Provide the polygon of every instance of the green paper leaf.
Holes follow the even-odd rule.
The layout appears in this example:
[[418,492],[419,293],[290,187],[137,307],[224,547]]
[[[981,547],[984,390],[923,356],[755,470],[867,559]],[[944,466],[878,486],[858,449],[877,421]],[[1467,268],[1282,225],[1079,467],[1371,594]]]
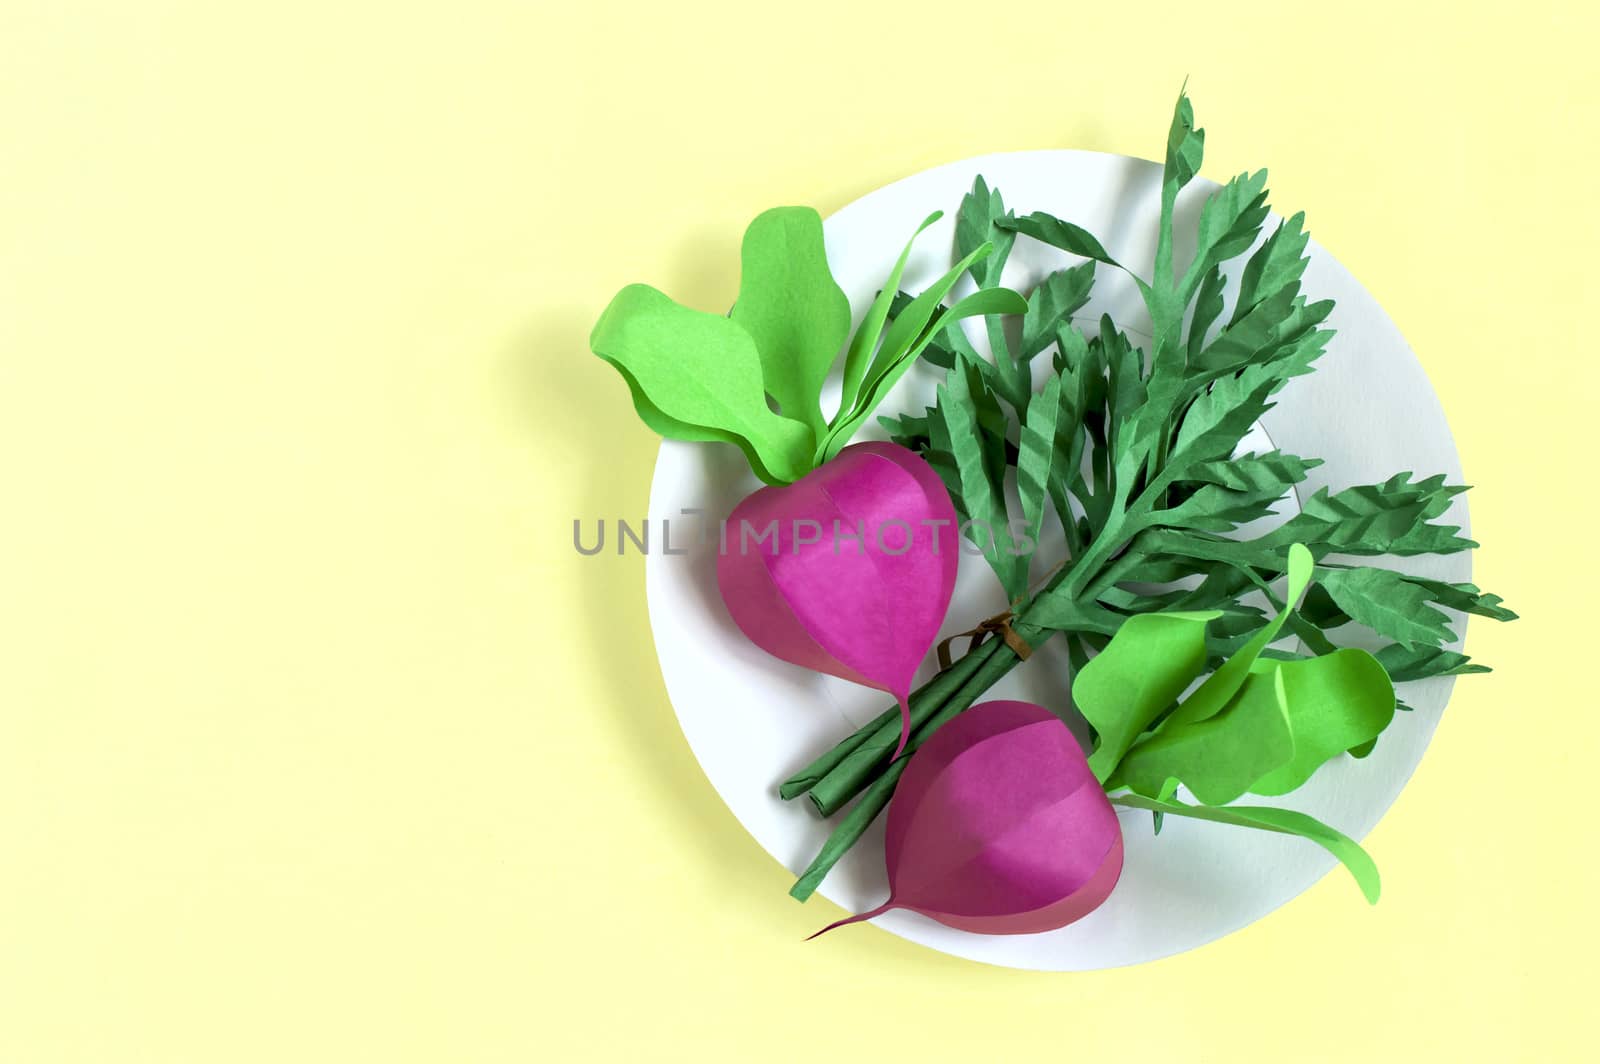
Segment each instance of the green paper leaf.
[[[1054,375],[1028,405],[1021,430],[1017,469],[1017,483],[1026,536],[1030,541],[1037,542],[1048,499],[1048,492],[1056,450],[1058,424],[1062,418],[1061,378]],[[991,472],[994,482],[1003,483],[1004,468]]]
[[1510,621],[1519,618],[1516,613],[1501,605],[1502,599],[1496,595],[1482,593],[1475,585],[1468,583],[1450,583],[1408,574],[1400,574],[1402,579],[1425,590],[1432,601],[1447,608],[1500,621]]
[[1130,342],[1126,334],[1117,329],[1109,315],[1101,315],[1098,340],[1100,357],[1105,361],[1107,376],[1106,414],[1108,425],[1107,447],[1114,457],[1128,453],[1128,431],[1136,427],[1139,412],[1145,408],[1148,399],[1143,374],[1144,353]]
[[1296,339],[1318,323],[1317,314],[1325,314],[1330,308],[1326,302],[1317,305],[1314,311],[1309,308],[1304,298],[1298,294],[1298,285],[1292,285],[1283,289],[1229,322],[1194,360],[1197,373],[1211,375],[1233,372],[1253,363],[1265,361],[1283,344]]
[[1391,680],[1373,656],[1358,649],[1342,649],[1323,656],[1282,661],[1256,659],[1244,684],[1222,712],[1193,724],[1169,724],[1133,747],[1119,769],[1119,780],[1138,793],[1157,797],[1172,779],[1180,781],[1208,806],[1228,803],[1247,791],[1267,795],[1283,795],[1303,785],[1322,764],[1350,749],[1375,740],[1392,719],[1396,704]]
[[1309,550],[1299,543],[1289,547],[1287,563],[1287,584],[1284,608],[1242,649],[1219,668],[1177,709],[1167,723],[1166,728],[1176,728],[1205,720],[1221,712],[1244,683],[1253,665],[1264,649],[1277,639],[1288,615],[1295,607],[1311,581],[1313,570],[1313,559]]
[[1007,511],[1001,486],[990,479],[967,379],[960,371],[953,371],[938,389],[937,402],[929,423],[934,448],[952,456],[956,478],[952,494],[964,523],[977,522],[975,542],[1000,581],[1009,601],[1026,590],[1027,559],[1013,556],[1006,541]]
[[[1214,612],[1194,613],[1147,613],[1128,618],[1108,645],[1077,672],[1072,685],[1073,704],[1097,732],[1098,743],[1088,762],[1100,783],[1108,779],[1138,736],[1164,712],[1202,671],[1206,662],[1206,623],[1220,615]],[[1045,623],[1048,618],[1030,614],[1030,620]]]
[[[1021,314],[1027,302],[1016,292],[1003,288],[992,288],[973,293],[946,309],[933,299],[931,312],[925,305],[907,311],[911,321],[924,318],[926,312],[931,318],[921,332],[910,339],[907,345],[902,342],[913,332],[908,328],[899,333],[892,328],[872,372],[870,383],[850,414],[836,419],[827,437],[818,449],[816,465],[835,457],[914,363],[926,345],[943,329],[964,318],[992,314]],[[970,263],[965,260],[922,296],[936,293],[941,298]]]
[[1308,459],[1275,450],[1259,455],[1252,453],[1213,461],[1196,463],[1186,466],[1181,480],[1215,485],[1240,492],[1276,491],[1280,494],[1304,480],[1309,471],[1323,464],[1320,459]]
[[1164,166],[1164,186],[1170,186],[1173,195],[1191,181],[1202,165],[1205,134],[1204,130],[1195,128],[1192,102],[1181,92],[1168,133]]
[[1443,512],[1452,496],[1466,489],[1445,484],[1442,475],[1412,482],[1409,473],[1400,473],[1382,484],[1353,487],[1334,493],[1322,488],[1303,503],[1301,512],[1276,529],[1256,539],[1244,542],[1211,537],[1199,533],[1157,529],[1146,532],[1140,549],[1152,553],[1223,562],[1238,568],[1274,569],[1286,544],[1301,541],[1319,556],[1334,553],[1361,555],[1451,553],[1477,546],[1475,542],[1457,536],[1458,528],[1426,523]]
[[1437,676],[1485,673],[1492,671],[1486,666],[1475,663],[1467,656],[1457,652],[1429,646],[1405,647],[1398,644],[1391,644],[1379,650],[1375,657],[1394,683],[1413,681]]
[[1327,655],[1281,663],[1276,669],[1282,678],[1288,722],[1293,739],[1293,760],[1256,781],[1249,789],[1254,793],[1270,796],[1286,794],[1304,784],[1322,764],[1346,751],[1372,741],[1389,725],[1395,710],[1395,696],[1391,680],[1376,657],[1360,649],[1341,649]]
[[1345,615],[1408,648],[1423,645],[1439,646],[1454,637],[1447,615],[1431,607],[1427,590],[1390,570],[1374,567],[1326,568],[1319,571],[1318,581]]
[[813,435],[808,425],[773,413],[766,401],[759,353],[750,335],[731,319],[683,307],[652,287],[639,284],[627,286],[615,296],[595,326],[590,339],[592,351],[618,369],[628,382],[640,418],[665,437],[698,441],[717,440],[735,443],[743,450],[757,474],[768,483],[788,483],[809,472]]
[[927,228],[943,217],[943,211],[934,211],[921,223],[906,245],[851,341],[844,361],[840,414],[851,410],[856,401],[861,383],[866,374],[883,333],[884,326],[916,238]]
[[1203,275],[1214,266],[1244,252],[1253,244],[1268,213],[1266,202],[1267,171],[1263,169],[1253,174],[1245,173],[1236,176],[1210,197],[1202,208],[1199,220],[1196,255],[1179,288],[1181,302],[1186,304]]
[[1292,287],[1296,288],[1309,263],[1305,253],[1310,236],[1303,231],[1304,213],[1300,212],[1280,224],[1248,261],[1241,275],[1238,296],[1232,321],[1236,323],[1264,300]]
[[1095,263],[1089,262],[1074,268],[1058,270],[1048,275],[1030,295],[1022,325],[1020,358],[1026,361],[1034,358],[1056,340],[1058,331],[1088,301],[1094,280]]
[[957,213],[955,239],[958,256],[967,257],[984,244],[990,244],[994,251],[986,257],[975,260],[971,270],[974,282],[980,289],[992,287],[998,284],[1015,238],[1014,232],[994,225],[996,220],[1010,217],[998,188],[991,190],[981,175],[976,177],[971,191],[963,199]]
[[1043,212],[1035,212],[1024,217],[1010,217],[997,220],[995,224],[1000,228],[1022,234],[1072,254],[1106,264],[1128,272],[1143,291],[1149,286],[1111,256],[1094,236],[1081,227]]
[[884,378],[899,366],[913,361],[922,348],[953,323],[968,317],[991,314],[1022,314],[1026,309],[1026,300],[1012,290],[1001,288],[984,289],[970,295],[946,309],[941,301],[959,280],[959,274],[989,253],[986,245],[966,257],[908,305],[904,313],[896,317],[884,335],[883,344],[868,373],[865,391],[869,396]]
[[1275,451],[1261,456],[1250,454],[1226,460],[1217,460],[1185,466],[1183,481],[1200,485],[1177,505],[1151,514],[1148,524],[1161,526],[1195,528],[1215,532],[1225,532],[1276,512],[1273,507],[1293,485],[1304,479],[1307,471],[1320,463]]
[[1257,806],[1233,806],[1217,809],[1191,806],[1174,801],[1159,801],[1132,795],[1117,795],[1110,798],[1113,803],[1127,807],[1297,836],[1312,841],[1329,852],[1351,873],[1369,903],[1376,904],[1381,892],[1381,882],[1377,866],[1357,842],[1312,817],[1297,811]]
[[1222,378],[1196,399],[1183,419],[1172,451],[1173,478],[1181,477],[1192,462],[1222,459],[1230,455],[1244,436],[1271,406],[1268,400],[1274,382],[1269,373],[1253,368],[1233,377]]
[[1229,532],[1241,526],[1276,513],[1275,506],[1283,497],[1284,490],[1267,487],[1236,491],[1213,485],[1204,485],[1175,506],[1152,512],[1145,523],[1152,526],[1199,529],[1211,532]]
[[1172,716],[1157,732],[1134,745],[1121,762],[1116,779],[1139,794],[1156,798],[1167,792],[1169,781],[1178,780],[1206,805],[1223,805],[1241,796],[1266,775],[1291,761],[1295,752],[1281,667],[1274,662],[1262,671],[1249,672],[1221,712],[1181,722]]
[[1195,309],[1189,328],[1187,350],[1190,362],[1196,360],[1204,348],[1208,331],[1222,313],[1225,304],[1224,293],[1226,279],[1219,266],[1213,266],[1203,277],[1195,303]]
[[740,293],[729,317],[751,336],[759,353],[765,390],[778,404],[782,415],[808,424],[819,439],[826,427],[818,400],[828,372],[849,334],[850,310],[848,299],[831,274],[826,259],[821,216],[809,207],[782,207],[763,212],[749,226],[743,239]]

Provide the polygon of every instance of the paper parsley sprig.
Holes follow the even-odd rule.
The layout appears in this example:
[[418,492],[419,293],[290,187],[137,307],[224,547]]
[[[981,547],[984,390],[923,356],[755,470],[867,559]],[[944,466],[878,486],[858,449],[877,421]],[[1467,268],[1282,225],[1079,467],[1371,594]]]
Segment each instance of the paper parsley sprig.
[[[1265,171],[1238,175],[1210,198],[1200,213],[1194,260],[1179,273],[1173,258],[1175,197],[1199,170],[1205,141],[1187,97],[1180,96],[1167,139],[1154,274],[1136,278],[1154,326],[1149,353],[1138,348],[1106,318],[1087,336],[1069,318],[1085,302],[1095,263],[1125,270],[1087,230],[1045,213],[1016,217],[980,178],[957,217],[959,238],[1010,249],[1004,234],[1021,234],[1090,260],[1040,286],[1028,301],[1021,349],[1013,352],[998,322],[989,322],[992,364],[951,328],[926,346],[928,359],[950,368],[935,405],[919,416],[884,420],[895,441],[921,451],[944,480],[962,517],[1009,527],[1004,478],[1015,468],[1023,532],[1037,531],[1045,496],[1066,531],[1070,557],[1044,588],[1020,605],[1013,628],[1031,645],[1063,632],[1087,702],[1119,657],[1116,640],[1146,662],[1163,656],[1137,646],[1156,624],[1185,641],[1185,654],[1163,658],[1185,683],[1160,687],[1152,704],[1085,713],[1097,731],[1099,771],[1126,805],[1184,815],[1299,835],[1333,851],[1375,898],[1377,877],[1358,845],[1314,819],[1284,810],[1177,803],[1170,780],[1194,781],[1197,798],[1225,803],[1247,790],[1277,794],[1297,787],[1328,756],[1367,754],[1395,708],[1390,682],[1486,670],[1443,645],[1454,635],[1442,607],[1505,621],[1516,617],[1493,594],[1385,568],[1330,561],[1329,556],[1405,556],[1454,553],[1477,545],[1437,519],[1463,488],[1401,472],[1383,483],[1317,492],[1296,515],[1265,535],[1241,542],[1226,535],[1265,515],[1319,460],[1278,452],[1235,456],[1240,441],[1291,379],[1311,372],[1332,337],[1329,301],[1311,302],[1300,290],[1308,239],[1300,214],[1280,224],[1243,263],[1228,317],[1225,266],[1256,245],[1268,214]],[[807,794],[825,816],[857,800],[790,893],[803,900],[886,805],[907,759],[889,760],[899,734],[898,712],[890,710],[780,786],[785,799]],[[973,703],[1021,659],[997,639],[979,645],[911,696],[912,749]],[[1028,560],[979,542],[1010,602],[1024,595]],[[1336,645],[1332,634],[1352,621],[1391,641],[1372,656]],[[1051,377],[1035,395],[1026,364],[1055,342]],[[1298,760],[1276,720],[1323,738]],[[1208,745],[1222,727],[1249,756],[1229,762]],[[1310,655],[1273,650],[1269,644],[1289,632],[1302,638]],[[971,273],[978,286],[997,283],[1003,254]],[[1173,706],[1181,689],[1209,669],[1211,674],[1189,701]],[[1259,590],[1274,607],[1273,618],[1243,599]],[[1291,587],[1281,600],[1271,588],[1288,574]],[[1211,760],[1227,779],[1206,775]]]

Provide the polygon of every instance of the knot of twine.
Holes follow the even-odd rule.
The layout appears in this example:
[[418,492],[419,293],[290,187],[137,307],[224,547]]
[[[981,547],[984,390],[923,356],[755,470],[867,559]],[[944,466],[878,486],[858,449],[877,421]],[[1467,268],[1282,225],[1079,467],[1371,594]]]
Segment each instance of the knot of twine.
[[1011,623],[1015,615],[1013,611],[1009,609],[984,620],[969,630],[955,634],[941,641],[937,647],[937,656],[941,670],[949,669],[952,665],[950,647],[955,640],[965,637],[971,637],[968,653],[975,649],[991,634],[998,634],[1008,647],[1015,653],[1019,660],[1028,660],[1033,648],[1016,632]]

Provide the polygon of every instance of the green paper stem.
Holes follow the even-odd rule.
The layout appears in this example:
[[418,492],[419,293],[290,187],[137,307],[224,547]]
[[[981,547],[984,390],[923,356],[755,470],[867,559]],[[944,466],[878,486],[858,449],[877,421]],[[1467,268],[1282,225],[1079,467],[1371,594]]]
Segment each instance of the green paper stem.
[[[903,756],[890,763],[881,775],[867,784],[856,804],[845,814],[814,859],[790,890],[791,896],[801,901],[807,900],[834,865],[850,849],[887,805],[912,753],[946,722],[971,705],[1020,662],[1020,658],[999,640],[992,640],[966,657],[971,658],[987,647],[994,647],[971,676],[960,685],[948,701],[914,731]],[[1032,646],[1036,646],[1051,633],[1019,624],[1016,631]]]
[[[779,795],[787,800],[806,793],[821,816],[832,816],[864,787],[872,775],[888,762],[900,740],[902,724],[899,708],[894,706],[780,785]],[[911,696],[909,707],[913,730],[930,719],[953,693],[992,655],[999,644],[997,640],[988,640],[940,673]]]

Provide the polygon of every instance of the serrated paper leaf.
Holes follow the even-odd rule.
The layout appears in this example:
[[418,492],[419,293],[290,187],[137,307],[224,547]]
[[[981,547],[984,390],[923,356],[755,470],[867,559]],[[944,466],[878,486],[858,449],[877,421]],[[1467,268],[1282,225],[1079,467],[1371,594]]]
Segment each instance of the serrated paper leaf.
[[992,245],[993,253],[976,261],[970,270],[978,288],[992,287],[998,284],[1015,238],[1014,231],[1000,228],[993,223],[998,219],[1009,217],[999,189],[990,189],[981,175],[976,177],[971,191],[963,198],[957,214],[955,240],[958,255],[964,258],[986,243]]
[[1318,575],[1319,583],[1345,615],[1408,648],[1420,645],[1437,646],[1453,638],[1448,616],[1430,606],[1428,591],[1393,571],[1375,567],[1321,569]]
[[1164,185],[1171,185],[1174,193],[1189,183],[1202,166],[1205,132],[1195,127],[1193,107],[1187,95],[1181,92],[1168,133],[1164,166]]
[[1190,361],[1194,361],[1203,349],[1206,342],[1209,329],[1221,315],[1225,304],[1224,294],[1226,279],[1219,266],[1214,266],[1204,274],[1196,299],[1186,342]]
[[1457,652],[1429,646],[1405,647],[1398,644],[1391,644],[1379,650],[1375,657],[1394,683],[1406,682],[1447,675],[1460,675],[1491,672],[1489,667],[1472,662],[1468,656]]
[[1186,303],[1207,269],[1240,254],[1253,244],[1268,213],[1266,202],[1267,171],[1263,169],[1253,174],[1245,173],[1236,176],[1210,197],[1202,208],[1198,226],[1198,238],[1195,258],[1180,288],[1180,299]]
[[1195,399],[1184,415],[1163,480],[1171,481],[1183,479],[1187,467],[1193,463],[1217,460],[1229,456],[1260,417],[1273,406],[1268,399],[1274,388],[1273,375],[1259,367],[1253,367],[1236,376],[1224,377]]
[[1483,593],[1475,585],[1468,583],[1450,583],[1408,574],[1401,574],[1403,579],[1424,589],[1432,601],[1447,608],[1500,621],[1510,621],[1519,618],[1516,613],[1500,604],[1504,601],[1497,595]]
[[1320,459],[1309,459],[1275,450],[1258,455],[1253,452],[1225,459],[1191,464],[1185,468],[1182,480],[1210,484],[1237,491],[1262,491],[1275,489],[1281,493],[1304,480],[1309,471],[1323,464]]
[[1251,256],[1241,274],[1238,296],[1232,320],[1236,323],[1262,301],[1291,286],[1296,288],[1309,263],[1309,258],[1304,255],[1310,236],[1303,231],[1304,213],[1300,212],[1280,224]]
[[[1042,391],[1036,394],[1028,406],[1021,430],[1017,468],[1017,483],[1021,508],[1028,538],[1036,543],[1046,507],[1055,454],[1058,425],[1062,416],[1061,377],[1052,376]],[[1004,473],[1003,467],[995,478],[998,482]]]
[[1007,510],[1001,487],[990,479],[966,378],[960,371],[953,371],[938,389],[938,401],[930,421],[935,447],[951,455],[957,481],[952,493],[966,523],[973,523],[974,540],[1004,588],[1008,601],[1025,591],[1026,559],[1012,556],[1007,539]]
[[1028,308],[1023,318],[1021,340],[1021,359],[1026,360],[1034,358],[1056,340],[1058,331],[1088,300],[1094,281],[1095,263],[1091,261],[1074,268],[1058,270],[1048,275],[1029,297]]

